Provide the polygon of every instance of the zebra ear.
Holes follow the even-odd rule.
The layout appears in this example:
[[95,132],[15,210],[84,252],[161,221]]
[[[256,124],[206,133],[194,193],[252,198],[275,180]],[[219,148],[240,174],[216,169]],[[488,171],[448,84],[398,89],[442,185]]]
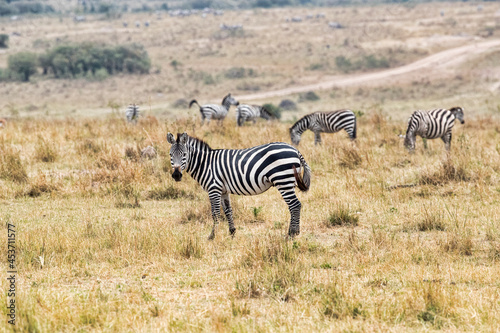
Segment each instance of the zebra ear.
[[168,131],[167,137],[167,141],[171,144],[172,144],[176,143],[176,139],[175,141],[173,134],[169,132]]
[[185,145],[187,141],[188,136],[187,133],[183,132],[185,133],[179,134],[178,135],[178,139],[180,144]]

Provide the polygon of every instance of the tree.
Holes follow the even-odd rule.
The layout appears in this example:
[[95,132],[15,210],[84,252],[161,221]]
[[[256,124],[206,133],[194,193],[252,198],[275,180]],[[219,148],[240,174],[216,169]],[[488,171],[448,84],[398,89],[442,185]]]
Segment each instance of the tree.
[[19,53],[9,56],[8,61],[8,67],[11,72],[19,75],[25,82],[29,81],[30,76],[37,72],[37,58],[36,54],[29,52],[19,52]]
[[0,34],[0,48],[8,48],[8,47],[7,43],[9,39],[9,35],[5,34]]

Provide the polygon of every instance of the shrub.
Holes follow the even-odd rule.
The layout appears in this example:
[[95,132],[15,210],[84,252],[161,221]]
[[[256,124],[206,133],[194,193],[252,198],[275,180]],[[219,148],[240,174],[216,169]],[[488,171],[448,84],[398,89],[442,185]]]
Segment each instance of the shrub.
[[290,111],[291,110],[297,110],[297,106],[296,103],[291,100],[287,99],[283,100],[282,100],[279,105],[279,108]]
[[299,102],[310,101],[316,101],[320,99],[320,97],[313,91],[308,91],[310,92],[303,93],[299,95]]
[[36,67],[37,69],[37,58],[35,54],[30,52],[20,52],[13,55],[9,56],[8,61],[8,67],[11,72],[17,74],[21,79],[23,81],[27,82],[31,76],[37,72]]
[[246,77],[252,77],[256,76],[256,75],[253,69],[247,69],[243,67],[233,67],[225,71],[224,76],[229,79],[240,79]]

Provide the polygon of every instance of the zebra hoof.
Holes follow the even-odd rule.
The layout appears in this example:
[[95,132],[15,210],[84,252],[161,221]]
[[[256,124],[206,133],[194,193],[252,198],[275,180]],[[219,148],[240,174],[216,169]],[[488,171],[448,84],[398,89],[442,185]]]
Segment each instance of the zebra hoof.
[[229,231],[231,236],[234,237],[236,230],[236,228],[230,228]]
[[296,236],[300,234],[300,229],[289,229],[289,230],[288,234],[290,238],[294,238]]
[[213,240],[215,236],[214,232],[212,231],[208,238],[208,240]]

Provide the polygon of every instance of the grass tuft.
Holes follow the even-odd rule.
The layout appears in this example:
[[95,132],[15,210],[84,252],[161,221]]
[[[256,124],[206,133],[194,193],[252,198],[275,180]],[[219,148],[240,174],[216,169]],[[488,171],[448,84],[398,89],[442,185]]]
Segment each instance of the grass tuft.
[[22,161],[20,156],[20,152],[11,147],[4,145],[0,145],[0,178],[12,181],[19,183],[25,183],[28,179],[27,172],[25,166]]
[[331,212],[328,218],[325,223],[327,227],[344,226],[357,226],[359,221],[359,217],[355,213],[350,210],[349,206],[345,206],[341,204],[338,204],[335,210]]

